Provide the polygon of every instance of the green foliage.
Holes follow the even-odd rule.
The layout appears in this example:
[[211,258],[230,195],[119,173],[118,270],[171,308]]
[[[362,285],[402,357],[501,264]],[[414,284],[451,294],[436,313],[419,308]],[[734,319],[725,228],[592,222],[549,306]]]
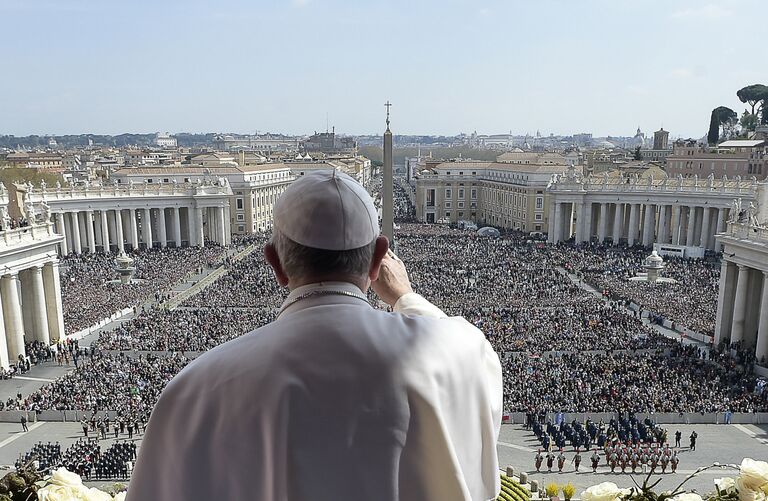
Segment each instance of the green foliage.
[[742,115],[740,119],[740,125],[744,131],[754,131],[758,123],[758,116],[755,114],[749,113],[749,111],[745,110]]
[[501,490],[497,499],[497,501],[530,501],[531,497],[531,493],[512,478],[508,477],[502,473],[500,474],[501,482]]
[[[754,84],[752,85],[748,85],[737,91],[737,96],[742,103],[748,103],[751,107],[751,115],[757,115],[755,108],[759,102],[760,103],[759,112],[760,108],[765,109],[765,104],[768,99],[768,86],[760,84]],[[765,120],[765,116],[763,116],[764,122]]]
[[729,124],[735,124],[738,116],[731,108],[720,106],[712,110],[709,129],[707,137],[709,145],[715,145],[718,143],[720,136],[720,127]]
[[633,160],[640,161],[638,160],[642,160],[641,146],[637,146],[634,152],[633,156]]

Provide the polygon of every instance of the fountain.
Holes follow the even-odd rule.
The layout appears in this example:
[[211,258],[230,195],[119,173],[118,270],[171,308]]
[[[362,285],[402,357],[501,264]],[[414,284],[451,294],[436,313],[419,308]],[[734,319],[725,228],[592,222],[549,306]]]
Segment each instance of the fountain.
[[677,281],[673,279],[659,276],[665,267],[662,257],[658,255],[657,251],[653,250],[651,254],[644,261],[642,266],[646,273],[640,273],[635,277],[630,278],[631,281],[644,281],[652,283],[677,283]]
[[[136,268],[133,266],[134,260],[124,252],[121,252],[115,259],[115,269],[119,275],[119,279],[119,283],[123,284],[129,284],[134,282],[133,277]],[[118,283],[118,281],[115,280],[110,283]]]

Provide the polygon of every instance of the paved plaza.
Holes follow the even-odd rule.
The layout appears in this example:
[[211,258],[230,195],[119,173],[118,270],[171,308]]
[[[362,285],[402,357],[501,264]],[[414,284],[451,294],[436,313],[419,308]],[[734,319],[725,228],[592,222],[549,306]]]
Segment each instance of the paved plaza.
[[[682,447],[679,453],[680,461],[677,474],[654,475],[654,479],[661,477],[663,481],[656,487],[657,492],[675,487],[699,467],[711,465],[715,462],[739,464],[743,458],[748,457],[758,460],[766,460],[768,456],[768,426],[744,425],[661,425],[669,431],[668,435],[674,437],[675,431],[680,430],[683,436]],[[535,472],[534,459],[539,444],[532,432],[524,429],[522,425],[504,425],[500,434],[498,448],[500,467],[513,466],[516,472],[525,471],[531,480],[538,480],[541,487],[553,482],[559,484],[573,483],[579,495],[586,487],[607,481],[613,482],[622,487],[634,486],[630,473],[611,473],[602,456],[597,475],[592,473],[589,457],[592,453],[582,453],[582,462],[578,473],[571,462],[575,453],[569,446],[565,451],[566,465],[562,474],[555,471],[551,473],[546,472],[546,461],[542,466],[543,473]],[[685,485],[687,489],[696,489],[701,495],[714,489],[713,479],[725,476],[735,476],[735,470],[725,470],[716,468],[703,472]],[[688,437],[694,429],[698,434],[696,451],[688,450]],[[646,475],[636,474],[635,480],[641,485]]]

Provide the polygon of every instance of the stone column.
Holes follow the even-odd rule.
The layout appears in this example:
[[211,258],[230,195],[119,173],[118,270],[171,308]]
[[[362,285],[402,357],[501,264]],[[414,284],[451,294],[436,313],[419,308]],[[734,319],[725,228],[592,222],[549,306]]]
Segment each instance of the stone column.
[[103,251],[108,254],[110,251],[109,228],[108,223],[107,213],[104,209],[100,211],[101,231],[102,235],[101,236]]
[[203,213],[203,209],[196,206],[193,210],[193,222],[195,231],[194,236],[195,245],[200,247],[204,247],[204,236]]
[[627,242],[630,247],[635,244],[635,240],[638,234],[639,226],[638,219],[639,205],[634,203],[630,205],[630,217],[628,225],[628,240]]
[[622,208],[623,208],[621,203],[616,203],[615,208],[614,219],[612,231],[613,243],[614,246],[619,245],[620,240],[622,232],[621,225],[623,219],[622,214]]
[[142,215],[142,237],[147,248],[147,249],[151,249],[153,247],[152,222],[152,218],[151,209],[145,208]]
[[674,245],[680,245],[681,221],[681,205],[673,205],[672,207],[671,232],[671,243]]
[[710,248],[709,242],[711,237],[710,232],[710,226],[711,212],[710,207],[703,207],[702,224],[700,243],[700,246],[706,249]]
[[715,331],[715,345],[717,345],[724,339],[730,337],[730,329],[732,325],[733,311],[734,304],[733,299],[734,292],[736,285],[736,265],[726,259],[722,259],[721,266],[721,275],[719,285],[717,308]]
[[665,204],[659,205],[658,237],[657,240],[660,243],[665,244],[669,241],[668,237],[667,216],[667,205]]
[[181,228],[180,208],[175,206],[173,209],[173,231],[175,244],[178,249],[182,246]]
[[737,342],[743,339],[744,335],[744,329],[746,317],[747,293],[749,274],[750,268],[744,265],[738,264],[739,271],[737,280],[735,300],[734,301],[733,322],[731,332],[731,343]]
[[136,209],[129,209],[129,220],[130,228],[129,228],[132,247],[133,247],[133,251],[139,249],[138,226],[136,216]]
[[227,240],[226,235],[225,212],[223,207],[219,207],[216,211],[219,220],[218,224],[219,245],[224,246],[227,244],[226,241]]
[[[225,245],[231,245],[232,225],[230,207],[227,203],[224,208],[225,233]],[[249,234],[252,230],[252,226],[248,230]],[[252,222],[248,224],[252,225]]]
[[124,240],[124,236],[122,214],[122,210],[116,209],[114,213],[115,217],[116,239],[117,241],[118,253],[125,253]]
[[561,239],[563,231],[562,230],[562,207],[560,203],[556,202],[554,204],[554,228],[552,240],[553,243],[559,243]]
[[[716,228],[716,233],[723,233],[726,228],[726,209],[720,207],[718,210]],[[723,245],[715,240],[714,251],[719,252],[723,250]]]
[[599,242],[603,244],[606,238],[608,217],[608,203],[601,203],[600,206],[599,232]]
[[89,251],[91,254],[95,254],[96,250],[95,238],[93,214],[93,210],[85,210],[85,220],[87,240]]
[[[55,214],[56,225],[58,233],[65,237],[60,244],[60,252],[62,256],[66,256],[69,252],[68,239],[68,235],[66,231],[64,219],[64,213],[59,212]],[[0,350],[0,357],[2,356],[3,350]]]
[[73,249],[76,254],[81,254],[82,250],[80,234],[80,229],[78,215],[77,211],[70,212],[72,233]]
[[583,230],[582,239],[586,242],[591,242],[592,233],[593,233],[592,227],[593,213],[593,206],[592,202],[585,202],[583,211],[584,217],[584,222],[582,226]]
[[25,355],[24,336],[24,328],[18,290],[19,280],[17,273],[12,273],[3,276],[0,280],[0,290],[2,293],[2,302],[5,324],[5,328],[8,347],[8,357],[11,363],[18,363],[18,355]]
[[575,230],[574,241],[576,244],[580,243],[584,241],[584,231],[585,227],[584,212],[584,204],[580,202],[574,203],[574,209],[576,220],[576,226]]
[[768,271],[762,271],[763,278],[761,300],[759,314],[759,323],[755,355],[758,362],[764,362],[760,365],[767,366],[764,361],[768,361]]
[[41,266],[34,266],[29,269],[30,284],[32,289],[30,294],[31,304],[32,331],[34,340],[42,342],[49,346],[50,340],[44,286]]
[[63,318],[59,265],[58,261],[46,263],[43,267],[42,276],[44,289],[48,328],[51,342],[56,342],[65,337],[65,330]]
[[161,248],[167,248],[167,231],[165,213],[165,208],[157,208],[158,214],[158,229],[160,244]]
[[8,350],[6,339],[5,321],[4,318],[3,309],[0,305],[0,367],[6,370],[10,367],[9,361]]
[[651,204],[646,204],[645,207],[644,221],[643,232],[643,246],[648,247],[653,245],[655,225],[655,214],[656,206]]
[[690,247],[694,245],[694,235],[696,223],[696,207],[692,206],[688,208],[687,226],[686,241],[685,245]]

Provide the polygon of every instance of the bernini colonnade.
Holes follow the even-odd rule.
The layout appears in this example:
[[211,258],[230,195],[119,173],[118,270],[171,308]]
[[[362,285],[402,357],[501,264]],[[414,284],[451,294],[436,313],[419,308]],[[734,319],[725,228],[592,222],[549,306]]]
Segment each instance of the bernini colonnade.
[[0,236],[0,366],[5,369],[25,356],[25,342],[39,341],[47,345],[65,337],[57,248],[64,238],[55,233],[53,224],[44,217],[27,217],[32,223],[28,226],[11,229],[8,207],[8,192],[0,184],[0,221],[2,228]]
[[741,198],[746,205],[755,198],[757,184],[755,180],[702,179],[639,179],[635,177],[583,177],[571,171],[561,176],[554,176],[548,190],[550,200],[548,240],[554,243],[574,238],[577,243],[589,241],[623,243],[631,246],[641,244],[648,247],[655,243],[686,247],[697,247],[708,250],[717,250],[716,234],[724,231],[734,199]]
[[65,237],[61,245],[62,254],[89,252],[121,252],[144,248],[161,247],[204,246],[206,240],[223,245],[231,244],[231,228],[229,198],[233,192],[225,181],[202,183],[132,184],[126,185],[59,187],[26,187],[26,196],[35,206],[45,203],[50,211],[58,233]]

